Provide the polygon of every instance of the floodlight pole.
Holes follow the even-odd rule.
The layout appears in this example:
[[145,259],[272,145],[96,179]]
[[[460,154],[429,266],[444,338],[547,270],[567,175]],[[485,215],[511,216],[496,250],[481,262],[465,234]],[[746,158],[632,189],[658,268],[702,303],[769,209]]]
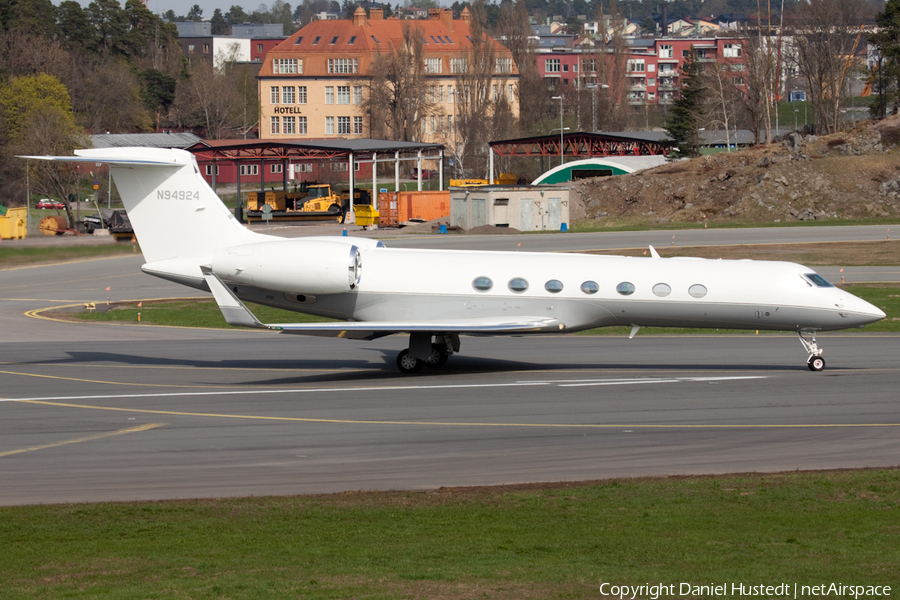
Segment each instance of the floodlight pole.
[[560,155],[561,165],[564,164],[564,138],[563,115],[563,95],[561,94],[558,96],[552,97],[551,99],[560,101]]

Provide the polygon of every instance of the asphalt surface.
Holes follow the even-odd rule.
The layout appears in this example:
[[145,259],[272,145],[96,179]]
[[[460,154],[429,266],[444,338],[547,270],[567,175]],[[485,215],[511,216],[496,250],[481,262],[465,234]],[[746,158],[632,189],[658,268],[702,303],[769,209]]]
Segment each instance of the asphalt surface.
[[[463,338],[462,350],[444,369],[405,377],[394,368],[395,356],[407,343],[400,335],[370,342],[282,336],[268,332],[196,330],[128,325],[71,324],[27,316],[29,311],[68,304],[192,295],[196,292],[139,273],[140,255],[0,271],[0,504],[310,493],[363,489],[404,489],[630,476],[897,465],[900,459],[900,405],[896,388],[900,375],[899,335],[843,334],[819,335],[828,365],[822,374],[808,371],[802,346],[791,335],[588,337]],[[519,243],[509,236],[469,238],[469,247]],[[523,245],[557,239],[557,250],[574,236],[521,236]],[[868,230],[835,233],[832,228],[804,228],[800,231],[863,236]],[[792,237],[798,230],[762,230]],[[628,234],[649,237],[672,232]],[[606,234],[587,241],[603,244]]]

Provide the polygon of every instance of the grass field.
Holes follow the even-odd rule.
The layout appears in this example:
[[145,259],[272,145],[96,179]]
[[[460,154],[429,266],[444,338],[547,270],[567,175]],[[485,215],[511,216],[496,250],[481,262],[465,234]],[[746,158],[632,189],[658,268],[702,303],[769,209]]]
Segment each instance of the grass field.
[[900,563],[900,470],[876,470],[615,480],[591,483],[448,489],[420,492],[354,493],[320,496],[198,500],[109,504],[12,507],[0,509],[0,597],[6,599],[107,598],[220,598],[389,599],[424,598],[563,599],[600,597],[600,584],[690,583],[801,584],[899,585]]
[[116,256],[140,252],[140,248],[131,243],[121,243],[121,244],[78,246],[32,247],[22,248],[0,246],[0,270],[36,264],[44,264],[52,262],[65,262],[110,256]]

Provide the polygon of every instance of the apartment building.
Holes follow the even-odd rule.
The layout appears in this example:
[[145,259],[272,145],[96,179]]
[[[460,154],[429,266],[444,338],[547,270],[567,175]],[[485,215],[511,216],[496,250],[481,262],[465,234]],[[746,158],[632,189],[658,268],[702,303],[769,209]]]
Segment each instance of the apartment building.
[[[732,82],[738,90],[746,91],[746,64],[743,56],[742,41],[738,38],[690,38],[665,37],[661,38],[630,38],[626,60],[626,92],[624,100],[633,105],[656,104],[669,104],[673,102],[680,88],[681,68],[693,49],[697,51],[698,59],[704,63],[717,63],[722,71],[729,71]],[[538,53],[536,57],[538,70],[546,80],[558,80],[563,87],[571,86],[578,90],[589,84],[608,83],[598,80],[597,73],[602,60],[612,61],[612,56],[603,45],[587,45],[576,42],[570,48],[554,47],[551,52]]]
[[[259,74],[259,87],[261,112],[260,139],[369,138],[370,125],[362,106],[373,63],[378,54],[390,52],[404,43],[404,27],[421,31],[429,99],[432,105],[429,115],[422,120],[420,141],[445,143],[453,133],[458,75],[467,68],[472,46],[469,11],[465,8],[457,20],[448,9],[430,9],[428,19],[411,21],[392,18],[384,19],[382,10],[370,9],[369,17],[360,6],[351,19],[313,21],[267,53]],[[508,49],[492,39],[496,59],[491,92],[495,99],[502,93],[510,104],[514,115],[518,116],[518,70]]]

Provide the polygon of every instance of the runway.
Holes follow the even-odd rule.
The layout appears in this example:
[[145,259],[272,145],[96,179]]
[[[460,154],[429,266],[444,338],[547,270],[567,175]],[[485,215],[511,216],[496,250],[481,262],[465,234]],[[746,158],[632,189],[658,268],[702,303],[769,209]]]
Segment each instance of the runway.
[[191,295],[192,291],[139,273],[140,256],[0,272],[0,504],[14,504],[336,492],[361,489],[423,489],[448,486],[659,475],[897,465],[900,456],[899,337],[891,334],[824,334],[818,337],[829,365],[823,373],[809,372],[801,346],[792,335],[588,337],[463,338],[462,352],[443,369],[413,377],[401,375],[392,364],[406,337],[391,337],[371,342],[282,336],[268,332],[197,330],[120,325],[65,324],[26,317],[27,310],[78,302]]

